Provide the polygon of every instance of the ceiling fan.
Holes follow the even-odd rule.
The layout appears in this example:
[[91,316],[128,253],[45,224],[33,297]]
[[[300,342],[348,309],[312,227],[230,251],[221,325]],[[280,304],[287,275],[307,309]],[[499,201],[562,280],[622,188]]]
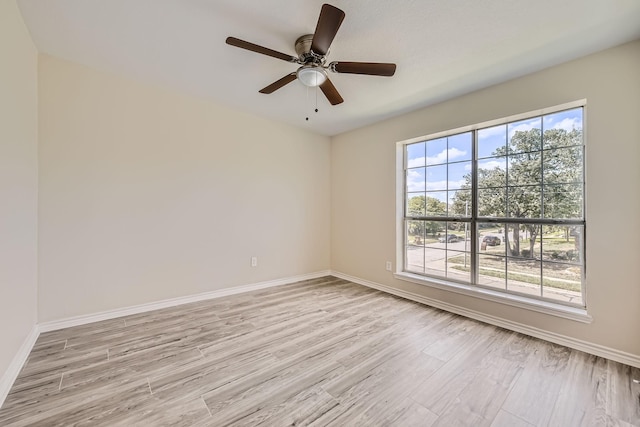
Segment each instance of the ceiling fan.
[[297,71],[289,74],[260,90],[259,93],[270,94],[297,79],[307,87],[319,87],[332,105],[337,105],[344,101],[337,90],[328,77],[327,70],[335,73],[358,74],[381,76],[393,76],[397,66],[392,63],[350,62],[335,61],[327,64],[326,59],[331,44],[345,16],[343,11],[329,4],[323,4],[314,34],[303,35],[296,40],[295,49],[297,57],[283,53],[233,37],[228,37],[225,42],[230,45],[301,65]]

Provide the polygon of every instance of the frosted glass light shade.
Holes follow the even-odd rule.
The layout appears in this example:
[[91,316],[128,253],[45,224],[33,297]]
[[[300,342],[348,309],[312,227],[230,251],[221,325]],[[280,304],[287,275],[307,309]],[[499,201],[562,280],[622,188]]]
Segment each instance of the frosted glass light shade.
[[321,85],[327,79],[327,75],[325,70],[321,67],[300,67],[297,72],[297,77],[303,85],[310,87],[316,87]]

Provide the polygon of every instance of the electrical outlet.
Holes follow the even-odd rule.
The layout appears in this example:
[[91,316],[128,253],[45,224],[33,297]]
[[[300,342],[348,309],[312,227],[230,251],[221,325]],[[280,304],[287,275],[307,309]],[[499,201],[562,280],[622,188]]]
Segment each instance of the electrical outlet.
[[387,261],[386,264],[386,270],[388,271],[392,271],[392,263],[391,261]]
[[257,257],[251,257],[251,267],[257,267],[258,263],[258,261]]

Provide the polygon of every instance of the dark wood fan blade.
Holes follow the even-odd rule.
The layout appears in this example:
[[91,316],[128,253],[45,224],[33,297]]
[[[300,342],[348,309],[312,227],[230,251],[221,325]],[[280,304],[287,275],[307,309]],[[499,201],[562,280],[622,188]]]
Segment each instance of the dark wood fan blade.
[[298,58],[293,56],[270,49],[265,47],[232,37],[228,37],[225,42],[230,45],[272,57],[290,62],[297,62]]
[[326,97],[332,105],[336,105],[345,102],[331,81],[327,78],[324,83],[320,85],[320,88]]
[[291,82],[296,80],[296,74],[297,73],[293,72],[260,90],[259,92],[265,94],[270,94]]
[[346,14],[341,10],[329,4],[323,4],[312,41],[311,50],[315,53],[321,55],[326,55],[335,36]]
[[356,62],[332,62],[330,65],[331,69],[339,73],[362,74],[380,76],[393,76],[396,70],[396,65],[391,63],[378,63]]

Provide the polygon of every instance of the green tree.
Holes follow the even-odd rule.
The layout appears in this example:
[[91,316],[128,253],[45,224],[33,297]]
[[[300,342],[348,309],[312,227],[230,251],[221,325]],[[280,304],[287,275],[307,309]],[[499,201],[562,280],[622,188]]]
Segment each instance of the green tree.
[[[543,215],[548,218],[562,218],[581,217],[582,201],[582,152],[580,147],[574,147],[581,144],[582,134],[580,130],[549,129],[542,134],[541,129],[533,129],[526,131],[516,131],[511,139],[508,147],[500,147],[492,154],[508,161],[508,167],[482,168],[478,170],[478,215],[488,217],[539,218]],[[527,231],[529,236],[529,247],[528,256],[534,257],[534,248],[541,229],[540,225],[530,224],[509,224],[505,236],[508,254],[514,256],[521,256],[520,241],[520,231]],[[452,208],[454,213],[460,215],[464,214],[466,205],[470,203],[470,191],[458,191],[453,199]],[[463,190],[471,190],[471,175],[466,175]],[[540,189],[544,187],[544,198]]]

